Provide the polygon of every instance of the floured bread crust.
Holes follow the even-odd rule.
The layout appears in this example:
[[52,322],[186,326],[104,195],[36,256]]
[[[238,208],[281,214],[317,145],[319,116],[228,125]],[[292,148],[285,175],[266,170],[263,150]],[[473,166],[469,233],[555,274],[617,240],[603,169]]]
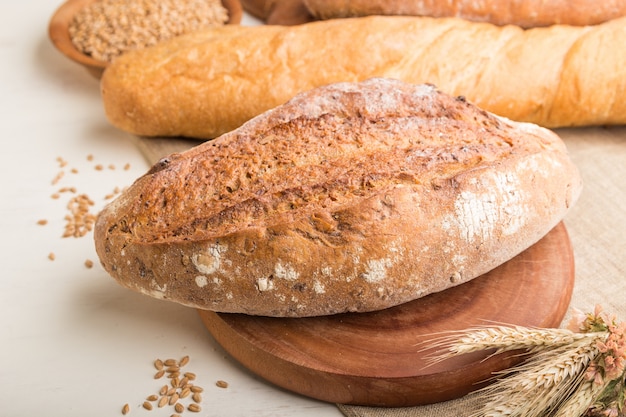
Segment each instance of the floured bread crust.
[[160,298],[203,309],[259,315],[298,317],[383,309],[464,283],[498,266],[538,241],[562,219],[581,191],[581,179],[562,142],[554,133],[534,125],[515,123],[492,115],[459,98],[446,95],[429,85],[412,85],[389,79],[372,79],[358,83],[338,83],[308,91],[217,139],[162,160],[99,214],[95,230],[96,250],[105,269],[124,286]]

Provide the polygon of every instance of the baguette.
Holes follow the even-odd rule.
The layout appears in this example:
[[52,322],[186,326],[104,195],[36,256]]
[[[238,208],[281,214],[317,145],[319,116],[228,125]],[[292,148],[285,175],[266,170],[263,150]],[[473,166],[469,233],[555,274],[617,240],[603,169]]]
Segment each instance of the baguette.
[[626,0],[597,1],[593,0],[489,0],[485,1],[467,0],[442,1],[438,0],[302,0],[310,13],[315,17],[321,19],[339,18],[374,15],[398,15],[444,17],[458,17],[473,21],[493,23],[499,25],[513,24],[526,28],[563,24],[583,26],[600,24],[610,20],[626,16]]
[[202,309],[258,315],[299,317],[380,310],[467,282],[505,262],[538,241],[562,219],[581,193],[580,175],[568,157],[564,144],[554,133],[535,125],[518,123],[489,114],[464,100],[443,94],[430,85],[418,86],[388,79],[373,79],[357,83],[339,83],[307,91],[220,137],[161,160],[98,215],[94,234],[97,252],[104,267],[120,284],[151,296]]
[[500,27],[484,23],[474,23],[454,18],[447,19],[373,16],[313,22],[295,26],[229,26],[187,35],[140,51],[133,51],[117,59],[105,70],[100,84],[105,112],[110,122],[120,129],[142,136],[181,136],[210,139],[236,128],[256,115],[282,104],[300,92],[334,82],[358,81],[373,77],[395,78],[414,84],[431,83],[450,95],[462,95],[483,109],[514,120],[530,122],[551,128],[569,126],[619,124],[626,122],[626,49],[620,47],[626,37],[626,18],[593,27],[556,26],[526,30],[513,26]]

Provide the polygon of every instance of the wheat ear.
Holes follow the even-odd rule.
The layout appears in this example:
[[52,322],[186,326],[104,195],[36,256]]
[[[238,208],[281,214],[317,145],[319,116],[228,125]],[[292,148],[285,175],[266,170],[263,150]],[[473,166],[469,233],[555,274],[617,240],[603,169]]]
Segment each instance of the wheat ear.
[[437,350],[427,358],[434,363],[462,354],[495,349],[494,354],[515,350],[526,349],[530,353],[547,348],[567,345],[579,340],[595,340],[595,333],[576,333],[566,329],[548,329],[528,328],[516,326],[495,326],[491,327],[478,327],[458,332],[452,332],[433,340],[429,347]]
[[606,385],[597,384],[592,381],[584,381],[579,385],[577,390],[572,393],[569,397],[557,410],[553,415],[553,417],[564,417],[581,416],[585,414],[585,413],[594,402],[598,395],[602,392]]
[[543,417],[545,410],[557,409],[581,382],[585,369],[598,352],[596,342],[605,338],[606,334],[596,334],[594,338],[580,338],[567,345],[562,345],[544,350],[533,356],[521,365],[511,369],[500,375],[508,375],[482,390],[487,399],[485,406],[475,417],[481,416],[490,417],[518,416],[529,417]]

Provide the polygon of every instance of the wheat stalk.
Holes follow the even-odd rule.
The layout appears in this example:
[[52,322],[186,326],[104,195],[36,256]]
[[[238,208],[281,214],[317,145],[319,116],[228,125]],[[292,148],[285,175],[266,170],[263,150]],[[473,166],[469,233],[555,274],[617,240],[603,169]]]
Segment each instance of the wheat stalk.
[[450,332],[443,336],[435,339],[428,346],[438,349],[433,355],[428,357],[431,362],[438,362],[462,354],[495,349],[494,354],[515,350],[526,349],[530,353],[547,348],[552,348],[571,344],[579,340],[595,340],[595,333],[576,333],[566,329],[550,329],[528,328],[517,326],[474,327],[467,330]]
[[525,378],[534,378],[538,387],[547,386],[560,383],[566,379],[576,377],[584,372],[590,362],[598,353],[597,342],[606,339],[606,334],[600,333],[591,338],[579,339],[570,344],[553,347],[535,354],[528,361],[516,368],[518,374],[523,372]]
[[483,389],[487,402],[482,410],[475,417],[481,416],[490,417],[516,416],[531,417],[542,417],[546,409],[557,409],[572,392],[573,388],[579,384],[589,363],[598,353],[596,342],[607,335],[597,335],[593,338],[579,338],[570,344],[553,347],[538,353],[521,365],[506,372],[514,372],[506,378],[499,379],[493,384]]
[[493,355],[508,351],[524,350],[528,355],[522,364],[495,374],[496,381],[481,390],[486,402],[484,408],[470,417],[576,417],[600,414],[615,417],[626,409],[626,322],[618,323],[615,317],[604,314],[599,306],[592,314],[588,314],[579,324],[580,334],[566,329],[545,329],[508,326],[477,327],[462,331],[449,332],[434,340],[428,348],[436,350],[428,359],[434,363],[462,354],[483,351],[493,351]]
[[581,416],[586,412],[593,403],[597,396],[602,392],[606,385],[607,384],[597,384],[592,381],[583,381],[578,387],[557,410],[553,417],[564,417]]
[[557,409],[579,384],[588,365],[598,353],[597,342],[607,338],[607,332],[575,333],[566,329],[547,329],[527,328],[516,326],[495,326],[491,327],[479,327],[446,335],[436,340],[435,345],[439,350],[431,359],[437,361],[461,354],[494,349],[495,353],[523,349],[535,353],[522,364],[509,370],[496,374],[502,378],[482,390],[487,401],[483,409],[473,417],[491,417],[543,417],[546,410]]

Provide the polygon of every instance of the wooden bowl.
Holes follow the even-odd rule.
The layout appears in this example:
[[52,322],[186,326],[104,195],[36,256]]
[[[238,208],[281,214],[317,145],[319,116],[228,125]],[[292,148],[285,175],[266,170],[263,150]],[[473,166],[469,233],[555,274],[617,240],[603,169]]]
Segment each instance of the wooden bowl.
[[[69,34],[69,26],[75,14],[84,7],[98,0],[68,0],[56,10],[49,23],[48,34],[53,44],[59,51],[72,60],[82,65],[96,78],[100,78],[108,62],[97,60],[83,53],[74,46]],[[227,9],[229,17],[227,24],[240,24],[242,17],[242,7],[239,0],[222,0],[223,6]]]

